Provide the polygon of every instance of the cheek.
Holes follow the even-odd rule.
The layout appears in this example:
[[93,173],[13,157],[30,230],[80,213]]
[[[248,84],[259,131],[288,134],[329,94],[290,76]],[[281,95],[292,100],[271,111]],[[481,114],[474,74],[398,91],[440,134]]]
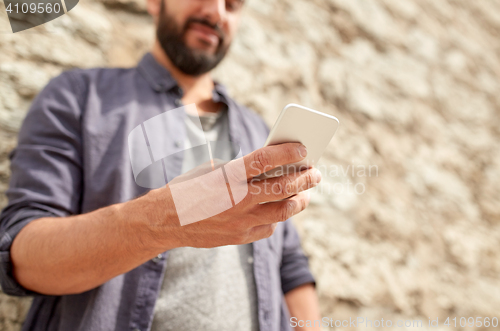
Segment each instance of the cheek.
[[186,1],[170,0],[172,1],[164,0],[162,1],[166,1],[166,13],[169,17],[174,19],[176,23],[179,28],[184,28],[185,23],[188,17],[192,15],[193,7],[190,3],[193,2],[188,0]]
[[166,2],[165,3],[167,11],[170,15],[177,15],[181,13],[186,11],[186,3],[190,1],[167,0],[162,0]]
[[226,34],[227,38],[227,43],[231,43],[234,39],[237,33],[239,24],[239,20],[234,19],[228,21],[228,26]]

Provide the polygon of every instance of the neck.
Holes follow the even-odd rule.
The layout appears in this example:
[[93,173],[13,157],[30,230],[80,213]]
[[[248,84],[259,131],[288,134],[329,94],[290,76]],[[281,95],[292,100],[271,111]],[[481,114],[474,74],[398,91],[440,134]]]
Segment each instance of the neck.
[[167,69],[183,91],[183,95],[182,100],[184,104],[188,104],[195,103],[201,112],[205,111],[212,112],[212,109],[219,109],[209,106],[212,101],[212,92],[214,88],[214,83],[209,73],[207,73],[197,76],[188,75],[182,72],[176,67],[173,64],[162,48],[157,39],[152,50],[152,54],[158,63]]

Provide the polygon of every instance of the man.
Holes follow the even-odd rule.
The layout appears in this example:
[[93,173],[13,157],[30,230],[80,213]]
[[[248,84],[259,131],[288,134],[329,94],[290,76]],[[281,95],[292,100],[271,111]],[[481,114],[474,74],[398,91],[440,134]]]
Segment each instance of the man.
[[[1,257],[0,279],[4,292],[14,295],[34,295],[34,300],[22,330],[288,330],[290,314],[299,320],[318,319],[318,306],[312,278],[295,229],[288,218],[304,209],[310,200],[304,190],[315,186],[321,179],[316,169],[251,183],[247,196],[232,208],[206,219],[181,227],[169,184],[154,190],[142,188],[134,182],[127,145],[128,134],[136,127],[155,116],[189,104],[196,104],[206,131],[218,140],[232,139],[241,147],[248,181],[266,170],[302,160],[307,152],[301,144],[292,143],[257,149],[262,146],[268,132],[261,119],[229,98],[225,89],[211,79],[209,73],[224,57],[235,35],[243,3],[238,0],[148,0],[148,10],[155,20],[157,36],[152,52],[145,55],[137,67],[130,69],[97,69],[69,71],[52,80],[36,98],[20,130],[18,147],[11,153],[11,182],[7,195],[10,202],[1,215],[0,251]],[[166,141],[172,149],[181,151],[194,134],[204,134],[189,126],[189,115],[174,123]],[[180,174],[190,161],[183,159],[179,164],[168,164]],[[269,184],[279,190],[260,190]]]

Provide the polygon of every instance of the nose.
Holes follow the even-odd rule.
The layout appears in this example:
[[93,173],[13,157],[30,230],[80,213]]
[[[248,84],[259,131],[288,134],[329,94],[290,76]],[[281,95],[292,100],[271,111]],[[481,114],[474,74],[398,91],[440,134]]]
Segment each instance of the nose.
[[204,17],[212,23],[222,25],[227,20],[226,13],[227,15],[225,0],[203,0],[202,16]]

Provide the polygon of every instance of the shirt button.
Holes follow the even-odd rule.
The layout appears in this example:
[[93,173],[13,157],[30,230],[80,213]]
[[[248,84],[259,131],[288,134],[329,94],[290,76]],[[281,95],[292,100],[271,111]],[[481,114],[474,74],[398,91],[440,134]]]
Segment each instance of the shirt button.
[[152,261],[153,262],[157,264],[161,262],[162,255],[160,253],[159,255],[153,258]]
[[248,261],[249,264],[252,264],[254,262],[254,258],[252,257],[248,257],[247,261]]
[[163,83],[158,83],[154,88],[156,92],[162,92],[164,90],[165,86]]

